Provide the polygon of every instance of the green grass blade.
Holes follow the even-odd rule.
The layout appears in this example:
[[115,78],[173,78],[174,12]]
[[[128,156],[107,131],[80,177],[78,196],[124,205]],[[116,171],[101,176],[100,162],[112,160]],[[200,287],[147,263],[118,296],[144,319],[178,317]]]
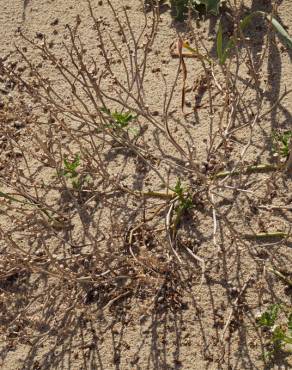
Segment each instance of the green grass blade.
[[[260,11],[256,11],[252,13],[243,18],[240,22],[240,28],[242,32],[250,25],[253,19],[257,16],[261,16],[271,23],[274,28],[288,48],[292,49],[292,39],[280,23],[272,16],[264,12]],[[231,37],[228,42],[224,50],[221,58],[219,58],[220,62],[220,64],[224,64],[229,55],[231,50],[235,47],[236,42],[234,37]],[[219,32],[218,30],[217,41],[217,54],[218,52],[218,38],[220,30]]]
[[280,23],[273,17],[270,20],[270,17],[266,15],[266,19],[270,21],[275,29],[280,35],[283,41],[287,46],[288,48],[292,49],[292,39]]
[[23,201],[16,198],[5,193],[1,191],[0,192],[0,197],[2,197],[8,200],[24,204],[29,204],[30,206],[30,203],[28,202]]
[[283,339],[286,344],[292,344],[292,337],[288,336],[284,336],[284,338]]
[[222,64],[223,54],[223,40],[222,29],[222,25],[220,21],[218,32],[217,35],[217,54],[220,64]]
[[252,13],[243,18],[240,22],[240,27],[241,31],[244,31],[250,24],[253,18],[258,15],[262,15],[262,12],[258,11],[256,11]]
[[251,18],[246,20],[247,25],[249,24],[251,20],[254,16],[259,15],[263,16],[268,22],[270,22],[276,31],[281,37],[281,38],[288,48],[292,49],[292,39],[284,28],[276,19],[276,18],[269,14],[261,11],[257,11],[252,13],[248,16],[245,18],[251,17]]

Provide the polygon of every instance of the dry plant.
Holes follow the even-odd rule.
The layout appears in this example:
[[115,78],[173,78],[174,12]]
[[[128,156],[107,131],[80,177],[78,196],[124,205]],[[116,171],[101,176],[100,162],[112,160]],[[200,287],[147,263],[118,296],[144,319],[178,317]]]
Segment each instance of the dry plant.
[[[14,325],[14,331],[26,328],[27,337],[34,335],[33,308],[36,301],[46,310],[50,307],[64,307],[62,316],[48,323],[48,329],[34,337],[38,341],[52,331],[64,332],[80,313],[89,315],[88,305],[97,301],[99,309],[111,309],[120,301],[130,298],[141,300],[151,296],[154,309],[164,304],[174,309],[182,306],[181,291],[186,288],[187,276],[196,276],[198,292],[205,283],[206,275],[218,264],[226,246],[241,250],[255,260],[260,244],[284,245],[290,237],[289,225],[282,223],[281,228],[258,230],[252,221],[279,182],[287,179],[282,162],[259,162],[257,156],[252,160],[246,158],[254,144],[253,139],[268,115],[279,106],[287,91],[269,108],[265,103],[267,93],[263,88],[261,73],[270,42],[268,35],[261,57],[255,65],[248,40],[241,31],[239,9],[232,7],[235,24],[234,36],[239,42],[223,66],[211,56],[189,21],[188,35],[178,35],[176,47],[169,52],[177,61],[177,75],[166,78],[161,72],[157,91],[164,89],[164,100],[159,111],[149,103],[148,73],[151,68],[149,60],[159,28],[159,6],[154,6],[151,13],[145,14],[144,23],[138,30],[133,29],[127,6],[117,12],[109,0],[115,32],[110,32],[105,19],[96,17],[90,1],[88,1],[92,27],[88,25],[96,41],[91,50],[85,50],[80,29],[83,20],[78,17],[74,26],[67,26],[67,37],[60,50],[55,50],[53,42],[40,33],[34,40],[21,31],[22,43],[15,47],[17,52],[1,63],[1,77],[11,83],[20,103],[8,97],[1,107],[1,122],[23,121],[30,138],[28,142],[20,140],[17,126],[13,131],[3,128],[1,135],[5,160],[1,174],[1,212],[4,221],[0,224],[2,258],[0,280],[2,312],[11,312],[0,320]],[[174,106],[175,96],[181,93],[184,119],[194,116],[208,129],[207,137],[196,136],[196,126],[176,125],[174,118],[181,107]],[[24,289],[21,303],[13,309],[13,283],[19,279],[25,284],[31,278],[37,286],[35,293]],[[192,88],[196,97],[195,104],[189,109],[186,99],[192,79],[192,58],[200,62],[202,73]],[[205,229],[200,232],[201,240],[195,240],[198,217],[205,220]],[[29,49],[36,51],[39,60],[30,60]],[[233,308],[222,335],[223,340],[235,308]],[[197,140],[203,140],[206,149],[198,150]],[[197,247],[211,241],[212,246],[204,250]],[[245,204],[249,215],[237,211]],[[246,289],[254,277],[252,273],[242,291]],[[243,64],[247,78],[241,76]],[[272,262],[275,256],[267,250]]]

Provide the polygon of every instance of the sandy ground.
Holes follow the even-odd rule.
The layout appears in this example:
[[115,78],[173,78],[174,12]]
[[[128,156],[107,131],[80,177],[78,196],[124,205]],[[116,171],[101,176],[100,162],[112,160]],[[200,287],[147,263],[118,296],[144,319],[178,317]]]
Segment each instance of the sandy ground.
[[[73,214],[69,231],[56,231],[39,226],[40,218],[33,214],[10,209],[1,213],[0,270],[0,361],[3,369],[203,369],[292,369],[292,355],[282,350],[271,363],[263,359],[265,335],[256,324],[255,316],[270,304],[280,302],[291,309],[291,288],[269,271],[269,267],[275,267],[288,277],[292,275],[291,240],[265,246],[258,242],[239,243],[233,238],[232,229],[225,231],[218,226],[217,246],[213,237],[214,220],[211,208],[202,206],[206,199],[196,198],[196,208],[178,236],[206,265],[202,281],[202,264],[193,259],[188,269],[181,269],[165,258],[164,218],[144,224],[141,234],[145,244],[139,253],[140,261],[149,263],[157,273],[145,272],[143,263],[138,266],[125,247],[129,229],[142,222],[144,202],[125,196],[112,195],[105,185],[101,192],[109,195],[93,200],[81,198],[83,216],[72,211],[73,206],[59,191],[55,181],[55,169],[50,167],[44,146],[33,139],[37,133],[44,143],[51,123],[40,124],[47,116],[37,111],[39,119],[33,121],[33,106],[25,105],[30,113],[24,121],[19,92],[13,91],[7,95],[0,95],[0,102],[9,100],[16,110],[2,116],[1,129],[6,133],[9,125],[9,136],[16,147],[11,148],[1,139],[0,175],[2,186],[14,184],[18,167],[29,179],[22,188],[33,189],[33,185],[50,184],[39,189],[49,205],[59,204],[62,211]],[[40,38],[45,34],[57,56],[66,59],[63,43],[68,41],[67,25],[74,25],[78,14],[81,19],[79,32],[88,54],[103,66],[86,0],[1,0],[0,22],[1,58],[6,58],[16,45],[23,51],[26,44],[19,34],[19,27],[29,38]],[[291,223],[291,210],[268,209],[272,205],[290,206],[292,199],[292,179],[278,172],[273,175],[269,173],[256,173],[243,180],[244,191],[236,193],[227,189],[216,200],[236,231],[253,230],[257,232],[287,229]],[[171,56],[170,47],[177,39],[177,32],[186,33],[186,25],[173,23],[168,6],[163,5],[157,35],[151,50],[145,75],[145,95],[150,110],[159,122],[164,96],[164,81],[171,87],[176,75],[178,59]],[[194,147],[200,164],[206,160],[206,139],[210,131],[208,110],[204,108],[207,98],[203,93],[202,108],[193,113],[194,89],[204,78],[204,71],[197,59],[189,59],[185,116],[180,112],[181,87],[175,88],[171,111],[171,128],[182,147],[187,142]],[[263,111],[268,111],[292,84],[291,56],[278,40],[273,37],[274,43],[267,51],[261,72],[264,94]],[[244,160],[250,164],[272,162],[270,135],[273,129],[291,129],[292,95],[287,95],[276,108],[264,117],[254,131],[252,143]],[[135,190],[161,189],[159,176],[149,168],[145,170],[137,157],[114,151],[105,146],[102,153],[108,172],[112,175],[117,174],[119,183]],[[102,264],[90,248],[76,248],[71,245],[85,245],[93,240],[98,241],[101,254],[116,261],[119,269],[116,277],[77,284],[67,278],[66,262],[80,252],[81,276],[89,271],[103,272]],[[154,130],[147,130],[143,138],[161,173],[166,176],[169,163],[181,163],[170,142]],[[30,253],[43,271],[47,268],[42,251],[63,261],[56,274],[49,275],[26,267],[27,260],[20,260],[18,270],[7,272],[5,265],[17,253],[7,247],[10,239]],[[118,29],[107,1],[92,0],[94,13],[103,19],[104,30],[118,40]],[[121,13],[121,5],[127,5],[134,33],[138,34],[144,21],[141,3],[135,0],[123,1],[113,0],[112,5]],[[53,131],[61,152],[74,153],[88,142],[80,129],[75,142],[63,132]],[[207,49],[214,55],[217,18],[199,21],[198,36],[204,40]],[[266,28],[260,23],[249,31],[251,50],[255,61],[260,56]],[[56,75],[53,67],[43,62],[42,73],[51,79],[62,96],[69,99],[71,93]],[[282,23],[292,32],[292,10],[289,0],[279,1],[278,13]],[[219,158],[225,162],[236,160],[249,133],[247,129],[239,131],[234,141],[231,158]],[[126,78],[114,49],[110,44],[114,72],[126,83]],[[270,1],[243,1],[251,9],[273,10]],[[38,50],[29,47],[25,54],[29,60],[40,63]],[[245,104],[252,108],[257,97],[251,88],[245,96]],[[110,94],[115,94],[114,85],[107,75],[103,80]],[[246,66],[240,64],[242,89],[248,76]],[[145,207],[147,211],[160,206],[159,200],[154,200]],[[208,168],[222,169],[215,158]],[[97,175],[92,181],[98,190],[99,179]],[[22,158],[18,148],[23,148],[28,154]],[[121,277],[133,273],[136,279]],[[19,121],[25,124],[20,128],[14,123]],[[5,80],[1,80],[1,86],[6,90]],[[218,123],[215,106],[215,128]],[[169,176],[175,182],[175,171]],[[54,148],[54,141],[45,144]],[[168,160],[163,162],[161,152]],[[258,206],[262,207],[260,211],[253,211]]]

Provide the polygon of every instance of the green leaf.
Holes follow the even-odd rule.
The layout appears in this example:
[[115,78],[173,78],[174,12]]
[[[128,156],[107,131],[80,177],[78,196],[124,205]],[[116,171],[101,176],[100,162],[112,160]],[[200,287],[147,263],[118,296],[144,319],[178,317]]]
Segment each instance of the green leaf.
[[287,336],[285,335],[283,339],[283,341],[287,344],[292,344],[292,336]]
[[257,11],[252,13],[248,16],[244,18],[244,19],[241,23],[241,28],[243,31],[246,27],[255,16],[259,15],[263,16],[266,20],[272,24],[274,28],[281,37],[283,41],[286,45],[288,48],[292,49],[292,39],[284,28],[276,19],[276,18],[269,14],[261,11]]
[[285,338],[285,334],[283,330],[278,326],[274,329],[273,334],[273,341],[278,341],[280,342],[284,340]]
[[220,64],[222,64],[223,56],[223,40],[222,29],[222,25],[220,21],[218,32],[217,35],[217,55],[220,62]]
[[291,139],[292,141],[292,131],[287,131],[282,133],[277,131],[273,131],[272,134],[272,138],[273,142],[272,147],[273,152],[278,153],[283,157],[288,157],[289,155],[289,144]]
[[130,112],[120,113],[116,111],[117,112],[111,113],[112,118],[114,119],[116,124],[122,128],[123,128],[127,127],[129,123],[133,120],[137,118],[137,116],[135,116]]
[[114,125],[110,125],[108,126],[111,127],[118,126],[119,128],[123,128],[127,127],[129,123],[133,120],[137,118],[137,115],[134,115],[130,112],[124,112],[126,113],[115,111],[116,112],[111,112],[108,108],[104,107],[103,107],[99,109],[101,110],[101,111],[107,114],[113,119],[114,123]]
[[214,15],[218,15],[219,13],[219,7],[221,0],[202,0],[201,3],[205,4],[206,10],[206,12]]
[[174,189],[174,192],[180,197],[182,197],[183,193],[183,189],[181,184],[181,180],[179,179],[178,179]]
[[191,208],[192,208],[193,204],[192,199],[189,197],[185,198],[184,198],[182,202],[182,210],[185,211]]
[[[220,59],[220,64],[224,64],[229,56],[230,50],[235,47],[236,43],[234,36],[232,36],[227,43],[227,44]],[[240,22],[240,27],[241,31],[245,31],[244,30],[251,22],[254,17],[261,14],[261,12],[254,12],[245,17]]]
[[261,316],[259,319],[259,323],[261,326],[272,327],[275,323],[276,320],[278,316],[278,313],[280,306],[279,304],[275,304],[268,307],[268,308]]
[[289,335],[292,336],[292,312],[291,312],[288,318],[288,327]]
[[[240,22],[240,28],[242,32],[250,25],[253,19],[257,16],[262,16],[269,22],[270,22],[288,48],[292,49],[292,39],[283,27],[275,18],[268,14],[264,12],[260,11],[256,11],[252,13],[243,18]],[[219,58],[220,64],[224,64],[226,60],[229,56],[231,49],[235,48],[236,43],[236,39],[233,35],[229,40],[223,52],[223,54],[221,58]]]
[[64,173],[65,176],[69,174],[71,176],[75,177],[79,174],[77,174],[76,170],[80,164],[80,155],[78,154],[77,153],[73,161],[71,162],[68,161],[67,158],[64,158],[64,164],[65,168]]
[[268,21],[272,21],[271,22],[273,26],[280,35],[284,42],[287,46],[288,48],[292,49],[292,39],[283,27],[275,18],[270,16],[266,14],[265,16]]
[[291,49],[292,49],[292,39],[284,28],[276,19],[276,18],[269,14],[261,11],[256,11],[247,16],[240,22],[240,26],[242,31],[249,25],[254,17],[259,15],[263,16],[266,20],[272,24],[274,28],[278,33],[281,37],[286,45]]
[[256,11],[244,17],[240,22],[240,27],[241,31],[244,31],[247,27],[248,26],[249,26],[252,20],[255,16],[260,15],[263,13],[259,11]]
[[235,45],[235,41],[234,43],[233,38],[231,38],[228,42],[225,48],[221,59],[220,60],[220,64],[225,64],[227,58],[229,57],[230,51]]

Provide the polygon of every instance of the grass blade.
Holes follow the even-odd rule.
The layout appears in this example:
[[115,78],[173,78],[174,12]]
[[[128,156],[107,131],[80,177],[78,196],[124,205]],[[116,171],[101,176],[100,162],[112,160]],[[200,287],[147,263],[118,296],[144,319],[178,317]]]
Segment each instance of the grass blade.
[[[260,16],[264,17],[267,21],[271,23],[274,28],[288,48],[292,49],[292,39],[284,28],[276,19],[276,18],[271,15],[261,11],[256,11],[243,18],[240,22],[240,28],[242,32],[250,25],[252,21],[256,16]],[[220,33],[222,30],[220,31],[220,25],[217,37],[217,53],[219,58],[220,64],[224,64],[226,60],[229,56],[231,49],[235,48],[236,42],[234,36],[230,38],[225,48],[221,57],[219,57],[218,50],[218,36],[220,39]]]
[[278,32],[281,37],[283,41],[287,46],[288,48],[292,49],[292,39],[280,23],[273,17],[266,15],[266,19],[271,22],[276,31]]
[[220,64],[224,64],[222,63],[223,55],[223,42],[222,29],[222,25],[220,21],[218,32],[217,35],[217,55],[219,59]]

